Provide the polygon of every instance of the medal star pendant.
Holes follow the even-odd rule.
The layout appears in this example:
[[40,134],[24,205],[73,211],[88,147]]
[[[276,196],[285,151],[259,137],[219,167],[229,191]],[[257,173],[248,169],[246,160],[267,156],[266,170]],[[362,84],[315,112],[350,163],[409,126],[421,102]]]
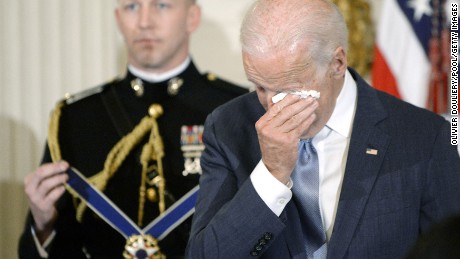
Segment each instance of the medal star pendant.
[[138,235],[134,235],[129,238],[125,246],[125,250],[123,254],[124,258],[137,259],[162,259],[165,257],[161,253],[157,242],[154,238],[149,235],[143,235],[145,236]]

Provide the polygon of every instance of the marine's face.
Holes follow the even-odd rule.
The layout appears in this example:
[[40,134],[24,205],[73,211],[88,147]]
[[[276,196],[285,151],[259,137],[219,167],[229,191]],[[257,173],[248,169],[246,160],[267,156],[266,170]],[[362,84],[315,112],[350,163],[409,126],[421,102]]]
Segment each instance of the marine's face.
[[200,20],[200,9],[196,4],[191,4],[189,0],[119,0],[119,4],[115,11],[117,21],[119,29],[123,36],[127,46],[128,54],[128,62],[135,67],[152,72],[163,72],[171,69],[183,62],[189,51],[189,38],[191,33],[198,27]]
[[248,80],[255,84],[259,101],[266,110],[270,109],[273,105],[271,98],[279,92],[287,92],[303,90],[315,90],[320,92],[321,96],[318,101],[319,105],[315,112],[316,119],[312,126],[303,136],[310,137],[318,132],[327,122],[335,106],[335,102],[341,87],[333,78],[329,76],[328,69],[321,73],[317,68],[313,66],[313,62],[308,62],[305,57],[301,55],[297,56],[285,53],[276,53],[271,55],[257,56],[253,56],[243,53],[243,63]]

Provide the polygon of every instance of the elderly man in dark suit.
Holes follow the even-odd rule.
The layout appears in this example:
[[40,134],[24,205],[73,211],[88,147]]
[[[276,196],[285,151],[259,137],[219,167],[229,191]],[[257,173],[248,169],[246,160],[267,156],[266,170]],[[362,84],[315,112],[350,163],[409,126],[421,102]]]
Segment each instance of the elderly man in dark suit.
[[[455,147],[450,144],[450,125],[445,119],[428,111],[418,108],[372,88],[352,69],[347,67],[347,29],[342,16],[333,4],[325,0],[260,0],[255,2],[246,16],[241,29],[243,61],[248,79],[256,85],[256,92],[242,96],[218,108],[207,118],[203,138],[206,148],[201,160],[203,172],[187,253],[190,258],[402,258],[420,235],[434,223],[451,214],[460,211],[460,159]],[[281,92],[288,94],[281,100],[271,98]],[[304,195],[315,200],[306,205]],[[305,181],[311,185],[305,187],[304,178],[314,179],[316,173],[316,180]]]

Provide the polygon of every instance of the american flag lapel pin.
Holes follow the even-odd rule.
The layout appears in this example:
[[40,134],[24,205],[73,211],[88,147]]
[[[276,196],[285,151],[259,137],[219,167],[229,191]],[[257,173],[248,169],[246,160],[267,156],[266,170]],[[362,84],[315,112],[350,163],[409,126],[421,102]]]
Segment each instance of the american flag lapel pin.
[[367,148],[366,150],[366,154],[375,155],[379,154],[378,153],[378,150],[376,149],[371,148]]

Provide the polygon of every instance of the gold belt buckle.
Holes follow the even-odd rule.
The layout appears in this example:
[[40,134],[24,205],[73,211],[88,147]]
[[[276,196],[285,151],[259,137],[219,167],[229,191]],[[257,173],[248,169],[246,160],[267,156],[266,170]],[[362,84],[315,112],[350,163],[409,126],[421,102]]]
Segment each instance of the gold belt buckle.
[[123,257],[127,259],[166,259],[166,256],[161,253],[159,245],[157,240],[150,235],[133,235],[127,239],[124,252],[123,253]]

